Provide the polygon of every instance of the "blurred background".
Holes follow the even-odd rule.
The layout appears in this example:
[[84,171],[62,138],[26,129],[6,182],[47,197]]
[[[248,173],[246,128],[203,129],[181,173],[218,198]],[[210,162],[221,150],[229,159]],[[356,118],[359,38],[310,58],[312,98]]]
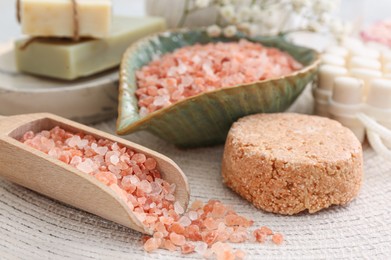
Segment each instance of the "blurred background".
[[[363,25],[382,19],[390,17],[391,4],[391,0],[341,0],[341,5],[340,16],[345,20],[351,20],[355,23],[359,23]],[[16,21],[15,6],[16,1],[10,0],[0,0],[0,41],[10,40],[20,35],[20,29]],[[125,15],[141,16],[145,14],[144,9],[144,0],[113,0],[114,6],[114,14]],[[162,0],[154,0],[158,2]]]

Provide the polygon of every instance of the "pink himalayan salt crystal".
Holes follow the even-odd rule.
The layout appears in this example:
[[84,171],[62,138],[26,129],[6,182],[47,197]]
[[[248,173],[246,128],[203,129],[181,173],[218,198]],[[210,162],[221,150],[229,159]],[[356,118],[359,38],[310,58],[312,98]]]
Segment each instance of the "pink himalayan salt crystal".
[[147,159],[145,155],[140,153],[137,153],[132,156],[132,160],[140,164],[144,163],[145,161],[146,163],[146,159]]
[[282,234],[278,233],[277,233],[273,235],[272,238],[273,243],[277,244],[278,245],[282,244],[284,239],[283,238]]
[[172,232],[176,233],[177,234],[183,234],[181,235],[185,234],[186,229],[185,228],[185,227],[180,224],[181,223],[175,222],[169,227],[169,231]]
[[192,219],[192,221],[197,219],[198,217],[198,213],[195,211],[190,211],[188,214],[191,221]]
[[220,217],[224,216],[225,212],[226,212],[226,208],[223,204],[219,203],[216,203],[216,204],[213,209],[212,214],[215,217]]
[[181,246],[181,250],[182,254],[187,254],[191,253],[195,251],[195,245],[189,243],[185,243],[185,244]]
[[206,231],[208,232],[204,232],[203,235],[202,240],[208,244],[209,246],[214,244],[216,242],[218,234],[217,231]]
[[34,132],[30,131],[26,132],[23,136],[23,140],[26,140],[31,139],[35,136]]
[[117,179],[115,175],[110,172],[99,172],[97,173],[93,176],[101,182],[108,186],[112,184],[117,183]]
[[203,208],[204,205],[202,201],[200,200],[195,200],[190,207],[191,210],[197,210],[201,208]]
[[184,213],[184,209],[183,208],[178,201],[174,203],[174,208],[176,213],[178,214],[182,214]]
[[163,238],[164,236],[165,235],[161,232],[155,232],[153,235],[154,238]]
[[185,216],[183,216],[179,219],[179,223],[184,227],[187,227],[191,225],[192,222],[189,217]]
[[80,163],[75,167],[79,170],[85,173],[89,173],[93,172],[94,168],[93,167],[93,161],[88,159],[83,162]]
[[171,194],[167,194],[165,197],[166,200],[172,202],[176,201],[175,200],[175,196],[174,196]]
[[196,245],[194,250],[200,255],[203,256],[205,254],[208,247],[208,246],[205,242],[201,242]]
[[146,193],[150,193],[152,191],[152,187],[150,182],[146,180],[142,180],[142,181],[137,183],[137,188],[141,189],[142,191]]
[[220,224],[213,218],[209,217],[204,220],[204,224],[207,229],[210,230],[216,230],[218,228],[218,224]]
[[172,53],[166,54],[143,67],[136,73],[138,88],[136,92],[140,109],[140,116],[145,116],[157,110],[171,105],[171,104],[189,97],[208,91],[212,91],[221,88],[233,86],[286,75],[303,67],[288,54],[277,49],[266,47],[258,43],[253,43],[246,40],[242,40],[238,42],[223,43],[221,42],[202,45],[198,44],[191,46],[187,46],[176,50]]
[[257,229],[253,231],[253,236],[255,237],[256,241],[260,243],[264,243],[265,242],[267,238],[267,234],[263,232],[259,229]]
[[243,231],[238,231],[240,232],[235,232],[230,235],[229,240],[230,242],[235,243],[240,243],[244,242],[248,239],[248,235],[247,232]]
[[259,230],[267,235],[272,235],[273,233],[273,231],[269,228],[265,226],[262,226]]
[[236,259],[240,260],[245,258],[246,254],[245,252],[239,249],[235,251],[235,255]]
[[146,168],[149,170],[153,170],[155,169],[157,164],[156,160],[152,158],[148,158],[147,160],[146,158],[145,164],[144,162]]
[[213,252],[216,256],[216,259],[221,260],[235,260],[235,255],[234,251],[231,246],[225,243],[220,242],[216,242],[211,248],[212,254]]
[[177,248],[171,240],[167,239],[165,240],[164,240],[163,244],[163,248],[168,250],[171,251],[176,251],[177,249]]
[[159,248],[162,242],[160,238],[151,238],[147,240],[144,245],[144,250],[148,252],[151,252]]
[[180,246],[184,245],[186,241],[185,237],[182,235],[176,234],[174,231],[172,234],[171,232],[169,237],[171,241],[171,243],[172,241],[175,245]]

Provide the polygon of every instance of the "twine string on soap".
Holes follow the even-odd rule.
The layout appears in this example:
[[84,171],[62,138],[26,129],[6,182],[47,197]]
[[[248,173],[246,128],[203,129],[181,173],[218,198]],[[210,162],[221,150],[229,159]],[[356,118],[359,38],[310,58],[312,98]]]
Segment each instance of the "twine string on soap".
[[72,4],[73,14],[73,39],[74,41],[78,41],[80,39],[79,30],[79,17],[77,1],[75,0],[71,0]]
[[[80,25],[79,16],[78,5],[77,0],[71,0],[72,7],[73,27],[73,34],[72,38],[74,41],[78,41],[80,38]],[[21,0],[17,0],[16,5],[16,12],[17,20],[20,24],[21,22]],[[29,45],[36,39],[40,38],[38,37],[33,37],[33,38],[29,40],[23,45],[21,49],[25,49]]]
[[21,23],[21,13],[20,8],[21,10],[20,5],[20,1],[22,0],[17,0],[16,3],[16,7],[17,19],[18,23]]

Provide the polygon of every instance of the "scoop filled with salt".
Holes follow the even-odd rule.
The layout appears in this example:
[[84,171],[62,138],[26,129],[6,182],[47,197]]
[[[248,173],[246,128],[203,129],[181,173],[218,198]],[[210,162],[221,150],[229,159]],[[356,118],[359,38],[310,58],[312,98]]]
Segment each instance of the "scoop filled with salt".
[[182,171],[172,160],[161,154],[139,145],[97,130],[51,114],[31,114],[4,118],[0,117],[0,176],[8,180],[47,196],[138,231],[148,234],[153,233],[160,218],[169,217],[181,214],[187,207],[189,199],[189,186],[186,177]]

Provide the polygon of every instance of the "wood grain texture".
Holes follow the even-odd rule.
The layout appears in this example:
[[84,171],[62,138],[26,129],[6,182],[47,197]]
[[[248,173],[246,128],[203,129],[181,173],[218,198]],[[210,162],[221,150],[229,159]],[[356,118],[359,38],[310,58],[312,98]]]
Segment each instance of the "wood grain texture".
[[31,130],[35,132],[50,129],[57,125],[71,132],[83,132],[97,137],[111,140],[148,156],[156,159],[163,178],[169,182],[177,184],[176,198],[184,208],[187,208],[189,197],[189,188],[186,177],[178,166],[170,159],[158,153],[139,145],[60,117],[49,114],[29,114],[0,119],[0,163],[2,167],[0,171],[0,176],[8,180],[62,202],[141,232],[151,234],[150,230],[145,229],[126,204],[116,193],[93,177],[80,171],[75,168],[22,143],[19,140],[24,133]]

